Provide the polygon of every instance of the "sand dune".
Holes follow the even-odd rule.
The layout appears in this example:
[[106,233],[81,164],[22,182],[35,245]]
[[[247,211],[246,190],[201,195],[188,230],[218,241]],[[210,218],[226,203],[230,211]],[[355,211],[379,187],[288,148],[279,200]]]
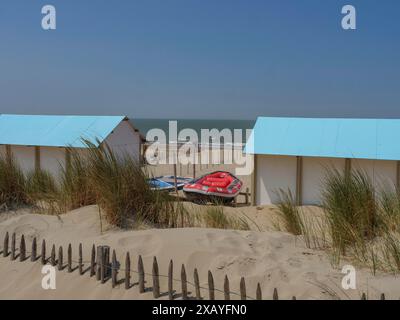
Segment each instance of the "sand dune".
[[[98,209],[95,205],[74,211],[59,217],[21,213],[0,222],[0,239],[3,239],[6,232],[16,232],[18,238],[22,233],[26,236],[28,250],[34,236],[40,242],[44,237],[48,244],[62,245],[65,251],[69,242],[73,245],[75,261],[79,242],[84,246],[84,260],[89,261],[91,245],[107,244],[117,251],[118,258],[123,266],[126,251],[130,252],[134,270],[136,270],[137,256],[143,255],[146,271],[150,273],[153,256],[157,256],[160,267],[160,274],[166,275],[170,259],[174,259],[175,269],[175,278],[179,278],[181,263],[185,264],[188,275],[188,281],[192,281],[194,268],[198,269],[202,285],[206,288],[207,271],[211,270],[214,275],[216,287],[222,289],[225,273],[229,276],[232,291],[239,292],[240,276],[245,276],[249,297],[255,297],[256,282],[260,282],[264,298],[270,299],[274,287],[278,287],[280,299],[289,299],[294,295],[299,299],[333,299],[339,297],[343,299],[351,298],[358,299],[363,291],[368,292],[370,298],[378,298],[381,292],[385,292],[387,298],[398,299],[400,295],[400,279],[390,275],[372,276],[368,270],[357,270],[357,290],[345,291],[341,289],[342,274],[331,266],[329,258],[324,252],[307,249],[301,239],[285,233],[268,231],[262,232],[207,229],[178,229],[127,231],[117,230],[103,224],[104,233],[100,233],[100,225]],[[21,262],[0,257],[0,298],[7,299],[152,299],[152,293],[138,294],[137,285],[126,291],[122,285],[112,290],[110,281],[103,285],[90,278],[88,273],[80,277],[76,271],[70,275],[65,271],[57,272],[57,290],[42,290],[41,285],[42,274],[40,262],[33,263],[29,261]],[[161,277],[161,292],[167,292],[167,278]],[[175,282],[175,287],[179,293],[181,283]],[[146,285],[151,286],[151,280],[148,276]],[[217,298],[223,298],[222,293],[216,292]],[[137,275],[133,273],[133,282],[137,282]],[[193,292],[193,287],[189,284],[189,291]],[[207,298],[207,291],[203,290],[203,295]],[[120,277],[124,276],[122,271]]]

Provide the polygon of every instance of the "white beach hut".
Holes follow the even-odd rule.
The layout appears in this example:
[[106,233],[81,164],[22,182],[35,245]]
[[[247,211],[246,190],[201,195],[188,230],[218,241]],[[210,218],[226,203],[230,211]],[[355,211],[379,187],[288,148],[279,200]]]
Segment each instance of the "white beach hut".
[[254,155],[253,190],[253,203],[257,205],[268,204],[276,204],[279,199],[277,193],[278,189],[290,190],[296,198],[297,203],[307,205],[320,204],[322,185],[327,168],[335,168],[347,173],[352,168],[361,170],[369,175],[375,185],[382,188],[393,187],[400,187],[400,119],[346,119],[290,118],[259,117],[256,123],[251,137],[246,147],[246,153]]
[[142,143],[144,138],[137,129],[133,127],[126,116],[68,116],[36,115],[11,115],[1,114],[0,119],[0,153],[8,156],[12,155],[25,173],[40,168],[56,176],[60,171],[60,166],[65,166],[68,156],[68,148],[86,149],[87,147],[82,139],[86,139],[97,146],[106,143],[117,155],[126,154],[140,161]]

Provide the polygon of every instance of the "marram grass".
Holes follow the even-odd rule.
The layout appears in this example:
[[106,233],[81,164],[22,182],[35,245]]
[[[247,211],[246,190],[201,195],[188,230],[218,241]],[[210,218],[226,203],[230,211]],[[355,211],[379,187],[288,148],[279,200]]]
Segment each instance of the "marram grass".
[[28,201],[26,197],[26,183],[25,178],[20,168],[13,157],[7,157],[6,155],[0,154],[0,206],[8,208],[27,204]]
[[333,262],[336,266],[344,258],[369,268],[374,274],[379,270],[396,273],[400,273],[400,193],[392,187],[382,189],[378,189],[371,180],[367,173],[359,170],[353,170],[349,176],[335,169],[328,169],[322,185],[322,208],[325,214],[324,218],[315,223],[315,218],[306,217],[301,214],[301,209],[295,206],[291,193],[280,190],[280,201],[278,209],[286,231],[303,237],[307,247],[329,250]]

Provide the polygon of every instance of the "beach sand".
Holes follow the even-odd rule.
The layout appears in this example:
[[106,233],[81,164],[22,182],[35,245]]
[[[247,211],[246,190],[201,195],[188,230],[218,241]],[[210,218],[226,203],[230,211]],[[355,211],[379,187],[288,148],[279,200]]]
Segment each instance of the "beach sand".
[[[255,297],[257,282],[261,284],[264,299],[271,299],[274,287],[278,288],[280,299],[291,299],[294,294],[299,299],[359,299],[362,292],[367,292],[370,299],[378,299],[382,291],[386,294],[387,299],[398,299],[400,295],[400,279],[390,275],[381,275],[373,276],[367,269],[357,269],[357,290],[344,291],[341,287],[342,276],[340,270],[332,267],[329,257],[325,252],[306,248],[301,238],[286,233],[272,231],[270,218],[274,215],[271,207],[259,208],[252,207],[246,209],[247,215],[259,225],[250,231],[239,231],[195,228],[175,229],[149,229],[134,231],[123,231],[110,227],[103,221],[101,233],[98,206],[88,206],[60,216],[37,215],[24,211],[6,215],[1,214],[0,231],[1,244],[6,232],[16,232],[18,245],[20,236],[24,233],[27,243],[27,250],[30,251],[32,238],[37,237],[39,255],[41,239],[46,239],[48,256],[52,245],[63,246],[65,254],[69,243],[73,245],[73,260],[77,261],[78,245],[82,242],[84,251],[85,271],[89,266],[90,252],[92,244],[107,245],[116,250],[118,259],[123,269],[126,251],[130,253],[132,262],[132,269],[137,270],[137,255],[142,255],[147,273],[151,273],[152,257],[157,256],[161,275],[167,275],[170,258],[174,261],[174,278],[179,279],[181,264],[185,264],[189,282],[193,282],[194,267],[198,269],[202,287],[207,288],[207,273],[210,269],[213,273],[216,289],[222,289],[224,276],[229,276],[231,291],[238,293],[240,278],[245,276],[248,298]],[[152,299],[152,291],[139,295],[137,284],[127,291],[122,284],[112,290],[110,281],[102,285],[87,273],[80,276],[77,270],[70,274],[65,270],[57,272],[56,290],[44,290],[41,286],[42,277],[40,260],[34,263],[28,260],[24,262],[14,261],[0,256],[0,299]],[[160,281],[162,299],[167,299],[167,278],[161,276]],[[243,208],[228,208],[229,214],[239,214]],[[175,281],[174,286],[178,294],[181,290],[180,281]],[[152,282],[150,276],[146,275],[146,286],[151,288]],[[138,279],[137,274],[132,273],[132,283],[136,283]],[[193,285],[188,284],[190,295],[194,295]],[[223,294],[218,290],[215,297],[223,299]],[[202,289],[202,295],[207,298],[207,289]],[[120,279],[125,278],[122,270],[119,274]],[[231,295],[231,299],[239,299],[237,295]]]

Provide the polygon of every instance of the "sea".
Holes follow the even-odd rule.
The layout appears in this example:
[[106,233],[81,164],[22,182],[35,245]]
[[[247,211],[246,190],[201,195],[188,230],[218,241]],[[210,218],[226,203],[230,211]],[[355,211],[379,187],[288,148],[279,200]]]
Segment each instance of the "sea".
[[255,124],[255,120],[227,120],[213,119],[214,120],[207,119],[138,119],[134,118],[130,120],[134,127],[136,128],[146,137],[147,133],[152,129],[159,129],[163,130],[168,138],[169,136],[169,129],[170,121],[176,121],[177,125],[177,129],[178,133],[182,130],[187,128],[192,129],[197,133],[198,137],[201,137],[201,130],[204,129],[213,130],[211,129],[216,129],[220,131],[224,129],[229,129],[233,133],[235,129],[242,129],[242,140],[244,144],[248,136],[248,132],[246,135],[246,130],[252,130]]

